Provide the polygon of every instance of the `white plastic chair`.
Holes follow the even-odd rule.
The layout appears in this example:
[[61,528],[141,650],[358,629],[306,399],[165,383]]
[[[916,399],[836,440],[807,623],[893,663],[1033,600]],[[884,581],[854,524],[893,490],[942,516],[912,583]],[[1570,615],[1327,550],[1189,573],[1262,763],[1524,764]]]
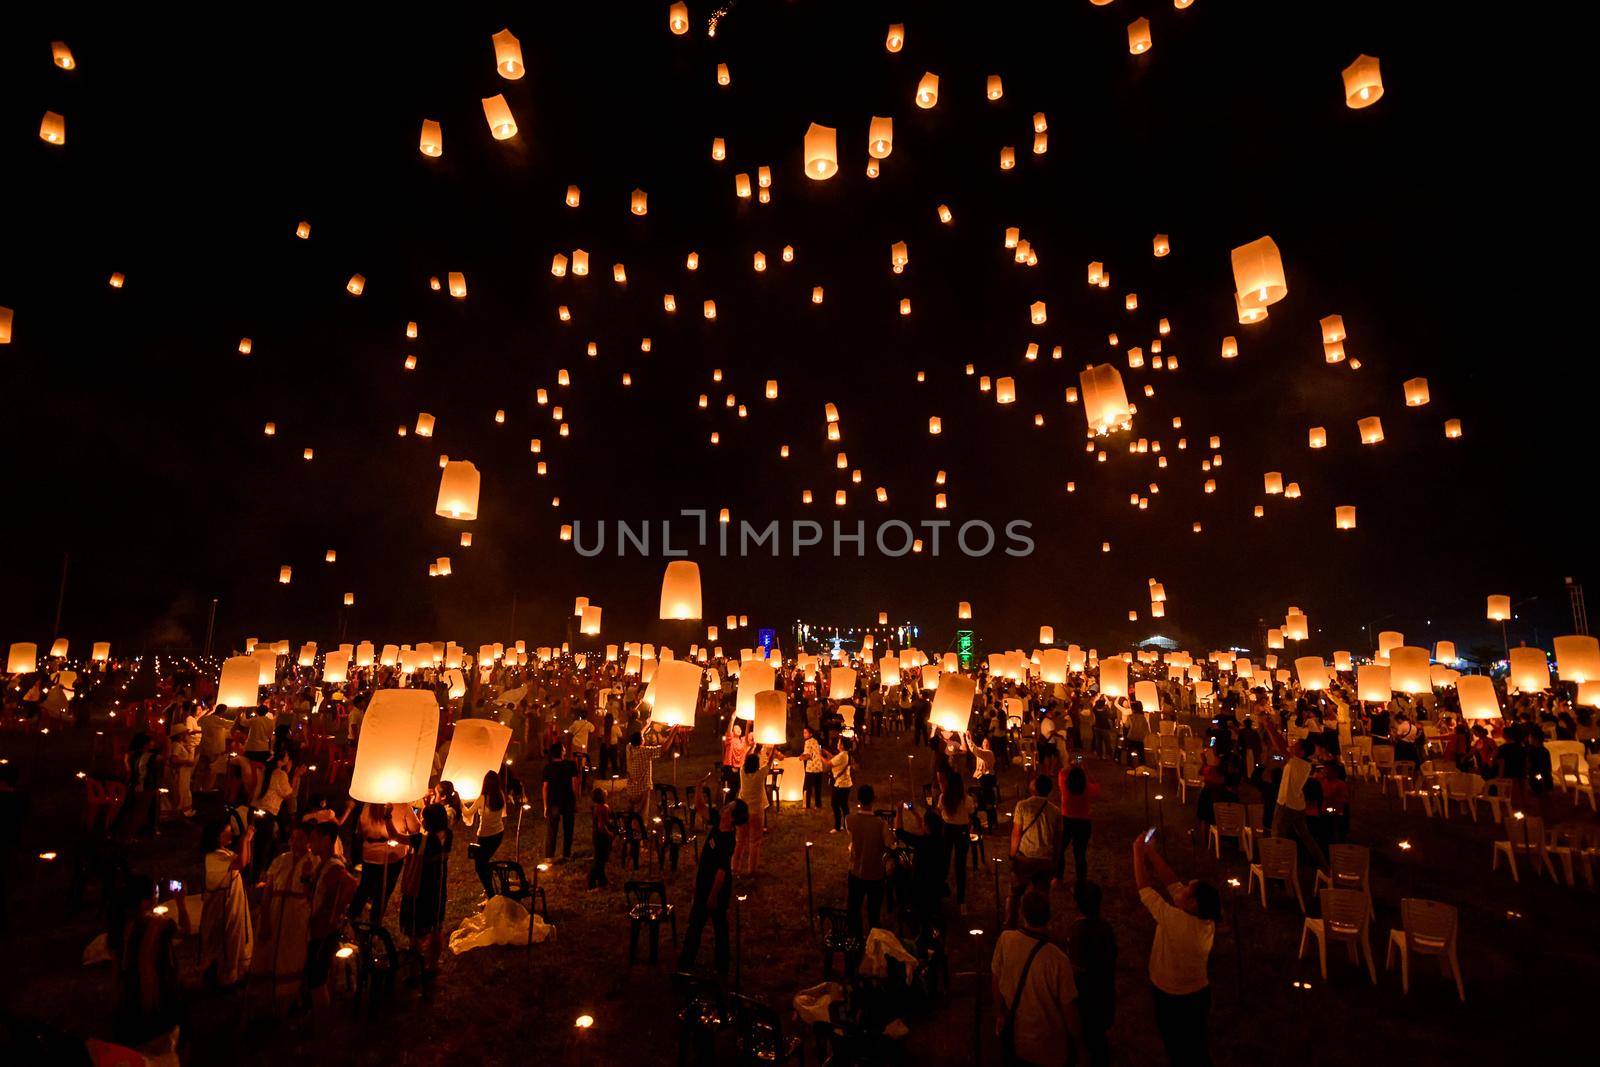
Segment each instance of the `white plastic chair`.
[[1401,929],[1391,929],[1386,954],[1386,970],[1391,969],[1396,953],[1400,957],[1403,995],[1409,992],[1410,963],[1412,954],[1437,956],[1445,973],[1454,979],[1460,1001],[1465,1001],[1464,984],[1457,956],[1458,912],[1454,906],[1424,899],[1405,898],[1401,900],[1402,925]]
[[1371,983],[1377,985],[1376,970],[1370,942],[1369,921],[1369,902],[1364,894],[1353,890],[1329,889],[1322,894],[1321,905],[1322,916],[1317,918],[1307,917],[1304,921],[1297,959],[1303,959],[1308,938],[1314,937],[1317,942],[1322,980],[1327,981],[1327,944],[1330,939],[1347,943],[1352,963],[1360,963],[1364,958]]

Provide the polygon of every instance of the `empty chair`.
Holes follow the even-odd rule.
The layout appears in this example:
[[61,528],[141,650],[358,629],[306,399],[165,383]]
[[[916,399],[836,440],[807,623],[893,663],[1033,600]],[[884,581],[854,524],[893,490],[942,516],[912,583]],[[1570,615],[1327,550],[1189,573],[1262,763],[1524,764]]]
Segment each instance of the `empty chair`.
[[1444,775],[1444,814],[1448,817],[1450,804],[1454,804],[1468,811],[1475,822],[1477,800],[1483,795],[1485,787],[1484,779],[1475,773],[1457,771]]
[[1266,835],[1266,829],[1264,823],[1264,804],[1245,804],[1245,823],[1242,836],[1242,843],[1247,859],[1253,859],[1255,855],[1255,841]]
[[851,918],[846,909],[834,907],[818,907],[817,912],[820,940],[824,955],[823,962],[823,978],[831,977],[834,954],[843,954],[846,976],[853,976],[864,949],[865,942],[863,936],[853,930]]
[[1267,908],[1267,881],[1271,879],[1283,881],[1292,892],[1303,915],[1306,909],[1298,876],[1298,844],[1293,838],[1265,837],[1259,841],[1260,860],[1250,865],[1246,893],[1250,892],[1254,885],[1259,881],[1262,906]]
[[1200,760],[1196,758],[1185,758],[1179,774],[1180,803],[1187,804],[1187,795],[1189,791],[1200,791],[1204,786],[1204,779]]
[[664,922],[670,923],[674,947],[678,942],[675,911],[667,899],[665,882],[629,880],[623,885],[630,923],[629,964],[635,963],[639,930],[647,928],[650,936],[650,964],[657,963],[660,925]]
[[1464,1002],[1464,984],[1457,956],[1458,912],[1454,906],[1424,899],[1404,898],[1401,902],[1402,924],[1401,929],[1391,929],[1386,954],[1386,970],[1391,969],[1396,952],[1401,959],[1402,993],[1409,993],[1410,962],[1413,955],[1432,955],[1438,957],[1445,973],[1454,978],[1459,998]]
[[664,819],[655,843],[658,867],[664,870],[668,869],[670,862],[670,872],[677,873],[681,850],[686,845],[692,845],[697,850],[697,836],[689,833],[683,820],[675,815]]
[[805,1060],[803,1043],[799,1037],[786,1037],[783,1032],[781,1017],[777,1011],[761,1001],[740,995],[732,997],[735,1033],[737,1064],[784,1064],[796,1059],[803,1064]]
[[1246,830],[1246,808],[1241,803],[1219,802],[1213,806],[1214,821],[1209,828],[1209,840],[1216,857],[1220,860],[1221,841],[1225,836],[1234,838],[1248,858],[1249,854],[1245,844]]
[[1506,859],[1515,883],[1520,881],[1516,861],[1518,855],[1527,856],[1536,869],[1543,867],[1553,881],[1558,879],[1547,846],[1544,819],[1538,816],[1524,816],[1518,812],[1512,817],[1504,822],[1507,838],[1494,843],[1491,870],[1497,870],[1502,854]]
[[1392,744],[1381,744],[1374,740],[1371,746],[1371,757],[1374,777],[1380,780],[1385,779],[1392,773],[1395,762],[1395,750]]
[[529,912],[528,945],[533,944],[534,914],[541,914],[548,922],[548,912],[544,887],[535,888],[528,882],[524,869],[519,863],[511,861],[492,861],[489,866],[492,882],[496,893],[521,903],[525,901]]
[[1343,941],[1347,945],[1352,962],[1359,964],[1364,958],[1372,985],[1377,983],[1376,971],[1370,943],[1370,903],[1365,894],[1354,890],[1329,888],[1321,895],[1321,916],[1317,918],[1307,917],[1304,921],[1297,958],[1302,960],[1308,938],[1314,937],[1318,945],[1321,978],[1327,980],[1327,943],[1331,940]]
[[1594,884],[1593,861],[1600,851],[1600,827],[1592,823],[1568,824],[1560,825],[1550,830],[1547,853],[1561,862],[1563,874],[1568,885],[1576,886],[1576,871],[1581,869],[1586,885],[1593,888]]
[[1582,761],[1577,753],[1565,752],[1560,754],[1555,773],[1556,784],[1562,789],[1571,792],[1574,806],[1578,806],[1579,800],[1586,797],[1593,811],[1597,811],[1595,790],[1586,763]]
[[625,865],[631,863],[631,869],[637,871],[640,864],[641,850],[648,837],[642,815],[637,812],[625,812],[614,816],[622,847],[622,860]]
[[715,1042],[717,1033],[731,1021],[731,1015],[726,1005],[720,982],[683,972],[672,974],[672,985],[677,998],[679,1023],[678,1064],[683,1067],[689,1063],[692,1050],[695,1063],[711,1063],[715,1061]]
[[1370,864],[1370,849],[1366,846],[1347,844],[1332,844],[1329,850],[1329,869],[1316,871],[1314,881],[1314,893],[1320,893],[1324,887],[1359,892],[1368,899],[1368,912],[1372,914],[1371,892],[1369,876]]
[[1513,792],[1515,784],[1511,779],[1497,778],[1486,781],[1485,790],[1479,799],[1486,803],[1495,823],[1502,823],[1515,808]]

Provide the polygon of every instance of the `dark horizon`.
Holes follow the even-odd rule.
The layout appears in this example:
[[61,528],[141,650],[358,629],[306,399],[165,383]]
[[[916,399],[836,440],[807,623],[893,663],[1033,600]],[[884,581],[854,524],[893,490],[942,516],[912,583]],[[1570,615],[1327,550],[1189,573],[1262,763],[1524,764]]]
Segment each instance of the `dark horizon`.
[[[796,616],[867,625],[882,611],[920,623],[939,649],[965,599],[987,647],[1034,647],[1038,625],[1102,649],[1173,631],[1197,648],[1252,644],[1293,603],[1310,615],[1313,651],[1354,650],[1366,622],[1468,650],[1501,641],[1483,611],[1489,593],[1522,602],[1510,644],[1572,631],[1563,578],[1585,581],[1590,554],[1574,504],[1594,481],[1585,409],[1598,381],[1554,246],[1571,244],[1573,189],[1546,128],[1498,100],[1501,84],[1526,101],[1564,100],[1566,78],[1497,14],[1341,4],[1340,21],[1267,3],[992,9],[918,12],[846,3],[734,5],[714,38],[668,36],[661,17],[616,20],[605,10],[436,12],[400,28],[334,16],[199,26],[159,12],[27,21],[4,36],[0,128],[15,205],[0,271],[0,306],[15,309],[14,340],[0,350],[9,515],[0,534],[0,641],[50,642],[63,554],[72,556],[60,628],[75,649],[199,648],[217,597],[217,649],[260,638],[421,641],[560,640],[575,595],[605,606],[606,643],[652,634],[663,557],[583,559],[556,538],[561,522],[671,519],[680,508],[731,509],[736,521],[1029,520],[1032,557],[722,559],[699,551],[708,624],[734,612],[784,635]],[[1166,471],[1116,444],[1104,465],[1083,452],[1083,411],[1062,401],[1084,363],[1113,360],[1140,405],[1132,436],[1163,440]],[[1228,250],[1265,234],[1282,248],[1290,295],[1257,327],[1234,320]],[[458,524],[433,516],[440,453],[475,461],[484,477],[479,520]],[[1386,96],[1364,111],[1345,107],[1338,73],[1360,52],[1381,60]],[[802,135],[811,121],[839,128],[840,173],[823,183],[802,176]],[[1323,364],[1316,321],[1342,313],[1361,370]],[[1180,371],[1128,370],[1125,350],[1148,345],[1164,315]],[[895,148],[875,181],[862,174],[869,117],[894,116]],[[499,78],[488,36],[509,24],[520,37],[528,76]],[[490,140],[479,99],[504,92],[521,129],[511,142]],[[836,402],[857,487],[835,473],[821,413]],[[733,174],[774,168],[772,204],[735,200]],[[1000,408],[962,372],[970,361],[981,375],[1016,377],[1019,402]],[[594,257],[587,279],[551,277],[550,256],[581,246]],[[1130,57],[1123,30],[1140,13],[1152,19],[1154,51]],[[1019,226],[1041,258],[1025,269],[1000,244],[1006,226]],[[1268,470],[1303,484],[1302,500],[1262,497]],[[440,159],[417,153],[422,118],[444,123]],[[64,148],[36,137],[45,109],[67,116]],[[911,104],[923,70],[942,77],[936,109]],[[1407,410],[1400,382],[1426,376],[1433,402]],[[573,437],[561,440],[535,388],[566,407]],[[439,418],[434,439],[395,435],[422,410]],[[426,288],[451,270],[466,273],[465,301]],[[1148,618],[1147,578],[1166,584],[1168,618]],[[1356,418],[1381,416],[1384,444],[1357,444]],[[1049,115],[1049,153],[1030,153],[1033,112]],[[885,55],[883,28],[908,21],[906,50]],[[1223,467],[1199,472],[1209,435],[1222,436]],[[1084,285],[1090,259],[1114,272],[1109,291]],[[78,69],[51,66],[53,39],[70,43]],[[949,510],[933,510],[936,469],[948,470]],[[1334,506],[1356,504],[1358,528],[1335,531]],[[1155,480],[1149,512],[1129,508],[1128,494]],[[888,269],[894,241],[910,246],[905,274]],[[628,214],[631,189],[649,192],[649,215]],[[451,577],[428,579],[427,561],[451,556]],[[1310,425],[1327,426],[1328,448],[1305,448]],[[1005,78],[1001,101],[982,98],[989,73]],[[1027,324],[1034,299],[1049,301],[1047,325]],[[750,407],[743,421],[720,406],[728,392]],[[1151,257],[1153,234],[1170,234],[1172,255]],[[1238,337],[1239,359],[1219,359],[1222,336]],[[1016,146],[1016,170],[995,165],[1001,145]],[[727,138],[728,161],[710,160],[711,137]]]

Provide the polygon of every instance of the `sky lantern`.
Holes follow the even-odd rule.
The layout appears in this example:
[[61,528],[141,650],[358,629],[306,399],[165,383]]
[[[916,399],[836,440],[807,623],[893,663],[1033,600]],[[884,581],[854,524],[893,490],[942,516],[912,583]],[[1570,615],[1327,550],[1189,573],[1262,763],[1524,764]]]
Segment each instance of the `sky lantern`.
[[493,138],[497,140],[506,140],[516,135],[518,128],[503,94],[496,94],[495,96],[482,99],[482,107]]
[[292,566],[285,564],[280,567],[278,580],[279,584],[290,584],[292,577]]
[[1342,76],[1347,106],[1353,109],[1365,108],[1378,101],[1383,96],[1383,87],[1377,58],[1362,54],[1342,71]]
[[716,71],[715,75],[717,84],[725,87],[731,84],[731,75],[727,63],[718,63],[716,67]]
[[1454,642],[1446,640],[1441,640],[1436,643],[1434,655],[1435,660],[1442,663],[1451,663],[1457,659],[1456,650]]
[[693,727],[702,676],[700,669],[687,660],[663,659],[657,667],[651,685],[654,691],[650,720],[660,725]]
[[724,138],[720,137],[715,137],[712,142],[711,153],[711,158],[715,161],[724,161],[726,158],[726,143]]
[[347,282],[346,289],[351,295],[359,296],[363,293],[366,280],[363,274],[356,273],[351,276]]
[[1491,679],[1485,675],[1464,675],[1457,680],[1456,688],[1462,715],[1465,719],[1483,720],[1500,718],[1502,714],[1497,693]]
[[1519,693],[1542,692],[1550,687],[1550,677],[1547,656],[1541,648],[1518,647],[1509,650],[1509,677],[1511,686]]
[[972,617],[972,610],[970,602],[962,601],[958,603],[958,620],[970,620]]
[[1034,301],[1030,306],[1030,324],[1037,325],[1047,322],[1047,305],[1044,300]]
[[1240,310],[1260,309],[1282,300],[1288,292],[1281,256],[1278,247],[1269,235],[1232,249],[1231,258]]
[[258,706],[259,700],[259,687],[261,683],[261,670],[256,656],[244,655],[227,658],[223,664],[216,694],[216,706],[226,706],[230,708],[245,708]]
[[463,272],[456,272],[452,271],[447,274],[449,292],[452,298],[463,299],[467,294],[467,285]]
[[666,620],[697,620],[701,618],[702,598],[699,568],[695,562],[684,560],[673,560],[668,562],[663,579],[660,598],[660,618]]
[[1511,618],[1511,605],[1509,596],[1501,595],[1490,595],[1487,599],[1487,618],[1491,621],[1504,621]]
[[837,135],[834,128],[811,123],[805,134],[804,141],[805,173],[814,180],[825,180],[832,177],[838,170]]
[[1170,254],[1170,243],[1167,235],[1163,234],[1156,234],[1153,239],[1153,255],[1157,258],[1161,258]]
[[1130,417],[1131,413],[1120,373],[1111,364],[1098,364],[1079,373],[1080,392],[1088,428],[1097,435],[1104,435],[1119,426]]
[[1444,427],[1444,431],[1446,439],[1459,439],[1462,435],[1462,424],[1460,419],[1452,419],[1445,420]]
[[985,95],[990,102],[1002,99],[1004,92],[1001,76],[997,74],[987,75]]
[[1310,427],[1308,434],[1308,447],[1318,449],[1326,447],[1327,441],[1327,436],[1325,428],[1320,426]]
[[1010,404],[1016,401],[1016,391],[1014,379],[1010,377],[1001,377],[996,380],[995,387],[996,401],[1000,404]]
[[787,743],[787,698],[784,692],[769,689],[756,693],[754,700],[754,740],[755,744],[780,745]]
[[1306,690],[1325,690],[1328,685],[1328,672],[1321,657],[1307,656],[1297,658],[1294,662],[1296,675],[1302,688]]
[[1237,320],[1241,325],[1254,325],[1266,320],[1268,313],[1266,307],[1248,307],[1240,293],[1235,293]]
[[75,69],[75,59],[68,45],[62,41],[53,41],[51,45],[53,63],[60,69],[69,71]]
[[922,77],[918,85],[915,96],[915,102],[918,107],[924,109],[932,109],[938,101],[939,77],[931,72],[926,72]]
[[1238,357],[1238,346],[1236,338],[1232,336],[1226,336],[1222,339],[1221,350],[1221,359],[1232,359]]
[[885,44],[886,50],[891,53],[899,53],[903,47],[905,39],[905,29],[902,23],[892,23],[888,28]]
[[881,117],[875,116],[870,119],[868,138],[868,154],[871,158],[880,160],[889,157],[893,148],[893,117]]
[[1012,170],[1015,166],[1015,150],[1013,146],[1006,146],[1001,148],[999,164],[1001,170]]
[[1357,521],[1356,516],[1356,506],[1336,506],[1336,530],[1348,530],[1356,528]]
[[965,733],[969,726],[976,689],[976,679],[959,673],[950,673],[940,682],[929,713],[929,724],[943,730]]
[[302,220],[297,225],[295,233],[297,238],[304,240],[309,238],[311,231],[311,226],[308,221]]
[[1269,495],[1275,495],[1283,493],[1283,480],[1280,472],[1272,471],[1274,472],[1266,472],[1264,476],[1264,492]]
[[1357,699],[1363,702],[1385,704],[1390,700],[1392,693],[1390,677],[1390,667],[1382,664],[1363,664],[1357,668]]
[[1141,17],[1130,23],[1127,28],[1128,47],[1131,54],[1140,55],[1149,51],[1152,46],[1150,24],[1147,18]]
[[688,33],[689,27],[689,12],[686,2],[675,2],[669,6],[668,23],[670,32],[674,35],[684,35]]
[[44,114],[39,129],[39,137],[50,144],[61,146],[66,143],[65,119],[61,114],[47,110]]
[[506,28],[492,35],[497,70],[506,80],[520,80],[524,75],[526,70],[519,40]]
[[91,649],[91,661],[96,662],[106,662],[109,658],[110,646],[110,642],[94,642]]
[[598,635],[601,631],[601,625],[602,607],[592,604],[587,604],[583,607],[580,629],[581,633],[588,636]]
[[1322,340],[1325,345],[1344,341],[1347,336],[1345,327],[1341,315],[1333,314],[1319,319],[1322,335]]
[[630,210],[633,215],[641,217],[648,213],[648,203],[646,190],[636,189],[631,193]]
[[1419,377],[1406,380],[1403,384],[1406,407],[1416,407],[1428,404],[1430,400],[1428,381],[1424,378]]
[[468,521],[477,519],[480,484],[480,475],[474,464],[469,461],[449,461],[442,471],[436,505],[436,514],[446,518]]
[[461,718],[455,723],[450,742],[450,747],[439,781],[450,781],[463,801],[470,803],[478,799],[486,773],[500,769],[512,735],[511,729],[491,718]]
[[442,155],[442,129],[439,121],[425,118],[422,122],[419,144],[419,151],[424,155],[431,158],[436,158]]
[[409,803],[427,794],[438,732],[439,706],[431,689],[380,689],[374,693],[362,722],[349,792],[350,798],[367,803]]
[[1389,651],[1389,667],[1393,688],[1405,693],[1413,695],[1430,691],[1432,687],[1430,657],[1426,648],[1411,646],[1400,646]]
[[417,418],[414,431],[418,436],[431,437],[433,433],[435,422],[434,416],[426,412],[420,412]]
[[1600,679],[1600,640],[1592,636],[1582,635],[1566,635],[1554,637],[1554,649],[1560,678],[1564,682],[1584,683]]
[[942,421],[940,417],[936,416],[930,416],[928,424],[928,433],[931,435],[938,435],[942,433]]
[[1384,434],[1381,419],[1375,415],[1358,420],[1358,428],[1362,444],[1369,445],[1380,443],[1384,440]]
[[1100,693],[1110,699],[1125,698],[1129,695],[1128,674],[1128,664],[1126,660],[1119,657],[1101,661],[1099,665],[1100,677]]

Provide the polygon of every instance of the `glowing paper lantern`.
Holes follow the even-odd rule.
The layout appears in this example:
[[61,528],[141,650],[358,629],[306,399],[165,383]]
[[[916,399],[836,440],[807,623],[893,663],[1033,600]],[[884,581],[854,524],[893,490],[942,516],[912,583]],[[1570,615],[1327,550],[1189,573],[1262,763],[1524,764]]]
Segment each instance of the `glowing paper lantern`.
[[973,677],[952,672],[940,681],[930,712],[929,721],[932,726],[944,730],[965,733],[969,726],[977,684]]
[[805,173],[814,180],[825,180],[832,177],[838,170],[837,139],[836,129],[813,123],[807,129],[804,140]]
[[1423,406],[1429,403],[1430,397],[1427,380],[1421,377],[1406,380],[1403,385],[1406,406],[1411,407]]
[[674,35],[684,35],[688,33],[689,27],[689,14],[687,4],[682,2],[675,2],[669,6],[669,30]]
[[1511,617],[1511,605],[1509,596],[1499,595],[1490,595],[1487,599],[1487,618],[1491,621],[1505,621]]
[[439,720],[439,707],[433,692],[423,689],[381,689],[374,693],[362,722],[349,792],[350,798],[367,803],[409,803],[423,796],[428,790]]
[[64,145],[66,140],[64,116],[52,111],[46,111],[41,121],[39,132],[39,137],[48,143],[59,146]]
[[1383,87],[1377,58],[1361,54],[1342,73],[1347,106],[1353,109],[1360,109],[1370,106],[1383,96]]
[[924,109],[932,109],[938,101],[939,77],[931,72],[923,74],[916,91],[915,100],[917,107]]
[[1467,675],[1459,678],[1456,683],[1457,693],[1463,718],[1479,720],[1500,718],[1502,713],[1497,692],[1491,679],[1483,675]]
[[895,656],[885,656],[878,661],[880,685],[887,687],[900,684],[901,679],[900,659]]
[[1560,677],[1563,682],[1583,683],[1600,679],[1600,640],[1592,636],[1580,635],[1565,635],[1554,638],[1554,648]]
[[1336,506],[1336,529],[1347,530],[1356,528],[1357,523],[1355,506]]
[[697,620],[701,618],[702,602],[700,575],[697,563],[685,560],[674,560],[668,562],[663,579],[660,598],[660,618],[674,620]]
[[1039,644],[1048,646],[1054,643],[1054,636],[1053,627],[1046,625],[1039,628]]
[[[525,75],[525,68],[519,40],[506,28],[492,35],[497,69],[502,76],[508,80],[519,80]],[[473,799],[464,795],[464,799]]]
[[1371,703],[1387,703],[1392,695],[1390,676],[1390,667],[1380,664],[1364,664],[1357,669],[1357,680],[1358,700]]
[[1308,435],[1308,447],[1315,449],[1324,448],[1327,443],[1327,437],[1325,428],[1320,426],[1310,428]]
[[787,743],[787,698],[785,693],[773,690],[766,690],[756,694],[754,700],[754,739],[757,744],[781,745]]
[[1098,364],[1079,373],[1080,393],[1088,428],[1098,435],[1104,435],[1119,426],[1132,415],[1120,374],[1111,364]]
[[109,658],[110,645],[109,642],[96,642],[92,644],[91,656],[91,660],[95,662],[106,662]]
[[1389,670],[1393,688],[1408,694],[1416,694],[1431,691],[1430,660],[1427,649],[1413,646],[1401,646],[1389,650]]
[[1128,674],[1128,662],[1119,657],[1103,661],[1099,664],[1100,694],[1108,698],[1124,698],[1129,695]]
[[870,120],[868,139],[868,156],[874,159],[885,159],[891,154],[893,147],[893,117],[875,117]]
[[580,630],[582,634],[591,636],[598,635],[601,631],[601,622],[602,608],[597,605],[589,604],[583,608]]
[[261,668],[256,657],[247,655],[231,657],[224,661],[217,688],[216,705],[237,708],[256,707],[259,703],[259,687],[261,683]]
[[480,475],[473,463],[466,461],[449,461],[443,469],[436,504],[436,514],[443,517],[465,521],[476,520],[478,512]]
[[1547,658],[1542,649],[1523,647],[1510,649],[1509,658],[1509,676],[1510,684],[1516,692],[1523,693],[1542,692],[1550,687],[1550,677]]
[[1444,428],[1446,439],[1459,439],[1462,435],[1462,424],[1460,419],[1449,419],[1445,421]]
[[419,141],[419,150],[423,155],[433,158],[442,156],[442,130],[441,125],[437,120],[429,119],[423,119]]
[[332,651],[325,656],[322,674],[322,681],[327,684],[334,685],[344,683],[347,679],[348,673],[349,655],[342,651]]
[[1148,19],[1141,17],[1130,23],[1127,28],[1128,47],[1131,54],[1139,55],[1149,51],[1152,46],[1150,26]]
[[1262,237],[1232,250],[1231,259],[1240,311],[1264,308],[1283,299],[1288,293],[1280,252],[1271,237]]
[[482,106],[493,138],[497,140],[505,140],[517,135],[517,126],[503,94],[496,94],[495,96],[482,99]]
[[1301,686],[1304,690],[1325,690],[1328,685],[1328,673],[1323,661],[1320,657],[1308,656],[1295,659],[1295,672]]
[[1369,445],[1380,443],[1384,440],[1384,436],[1381,419],[1375,415],[1358,420],[1358,428],[1362,444]]
[[857,675],[854,669],[843,667],[833,667],[830,672],[830,680],[829,699],[836,700],[848,700],[854,695]]
[[463,801],[470,803],[478,799],[485,775],[500,768],[512,735],[510,728],[490,719],[464,718],[456,722],[440,780],[451,782]]

